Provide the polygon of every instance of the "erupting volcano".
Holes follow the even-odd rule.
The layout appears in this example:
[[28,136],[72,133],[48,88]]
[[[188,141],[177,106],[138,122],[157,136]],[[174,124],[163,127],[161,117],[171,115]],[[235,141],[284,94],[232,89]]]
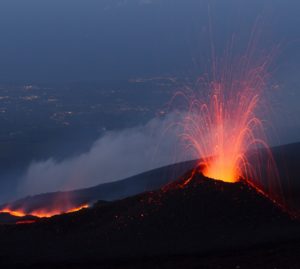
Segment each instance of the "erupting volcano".
[[[259,115],[265,107],[264,93],[267,87],[267,82],[269,75],[267,71],[271,57],[257,59],[253,51],[249,48],[245,55],[238,60],[233,60],[228,56],[219,61],[213,60],[212,73],[211,78],[202,77],[198,81],[196,88],[189,93],[179,93],[188,103],[188,111],[180,124],[184,128],[181,137],[188,150],[192,150],[200,161],[197,169],[207,177],[229,183],[233,183],[244,180],[274,199],[281,199],[278,172],[273,157],[268,145],[265,132],[265,122]],[[199,88],[209,97],[205,98],[198,91]],[[184,184],[188,184],[193,178],[189,178]]]

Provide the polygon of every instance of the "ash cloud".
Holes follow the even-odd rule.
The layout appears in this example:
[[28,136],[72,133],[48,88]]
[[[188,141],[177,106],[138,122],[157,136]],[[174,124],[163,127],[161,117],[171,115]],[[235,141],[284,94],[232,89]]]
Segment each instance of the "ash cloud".
[[179,118],[174,112],[163,119],[154,119],[150,121],[145,125],[117,132],[109,132],[97,140],[88,152],[83,153],[79,156],[68,159],[60,162],[52,158],[45,161],[36,161],[31,164],[28,169],[18,188],[18,196],[27,195],[63,190],[69,190],[87,187],[103,183],[119,180],[149,170],[180,161],[191,159],[187,154],[183,154],[178,136],[179,132],[179,127],[171,127]]

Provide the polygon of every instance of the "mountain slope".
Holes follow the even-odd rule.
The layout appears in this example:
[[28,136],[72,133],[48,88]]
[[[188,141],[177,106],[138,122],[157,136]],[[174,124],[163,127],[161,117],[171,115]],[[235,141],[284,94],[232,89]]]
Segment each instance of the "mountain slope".
[[[22,264],[43,266],[48,265],[59,265],[66,269],[71,264],[93,264],[111,266],[117,261],[131,260],[161,256],[168,257],[179,255],[207,255],[214,252],[234,252],[239,249],[250,248],[264,244],[275,244],[300,238],[300,227],[298,222],[294,221],[273,203],[250,187],[242,183],[231,184],[207,179],[198,173],[189,185],[182,187],[182,179],[172,183],[157,191],[145,193],[118,201],[98,204],[95,207],[71,214],[54,217],[50,219],[44,219],[32,225],[10,226],[0,226],[0,234],[2,242],[0,252],[6,264]],[[28,242],[25,247],[23,242]],[[190,172],[183,177],[189,176]]]
[[[8,207],[15,209],[22,209],[28,212],[36,210],[43,210],[58,207],[62,205],[66,205],[66,210],[85,204],[92,204],[99,200],[111,201],[120,199],[144,192],[158,189],[164,185],[174,180],[194,166],[196,161],[180,163],[156,169],[119,181],[99,185],[94,187],[66,192],[57,192],[37,195],[23,198],[12,203],[1,205],[0,209]],[[288,198],[287,203],[292,207],[300,209],[300,201],[299,197],[300,189],[300,172],[297,161],[300,151],[300,143],[293,144],[277,147],[272,149],[275,160],[277,164],[282,183],[283,190]],[[1,223],[1,215],[0,220]]]
[[[26,197],[11,203],[4,204],[0,206],[0,210],[7,208],[15,210],[21,210],[28,213],[35,211],[46,211],[50,212],[58,208],[65,212],[70,209],[78,207],[85,204],[92,204],[99,200],[111,201],[120,199],[141,193],[147,191],[155,190],[179,177],[183,173],[190,169],[195,165],[196,161],[189,161],[160,168],[149,171],[123,180],[110,183],[102,184],[89,188],[65,192],[59,192],[49,193]],[[0,213],[0,223],[4,220],[2,215]]]
[[[120,181],[104,184],[89,188],[65,192],[59,192],[43,194],[28,197],[21,199],[9,204],[0,205],[0,210],[4,208],[19,209],[29,213],[33,211],[50,211],[57,208],[62,208],[62,213],[85,204],[92,204],[99,200],[110,201],[121,199],[147,191],[157,190],[164,185],[174,180],[187,171],[194,167],[196,160],[187,162],[171,165],[143,173]],[[300,171],[298,168],[298,158],[300,151],[300,143],[293,144],[277,147],[272,149],[275,160],[277,164],[281,180],[282,187],[286,197],[286,202],[293,210],[300,210],[300,201],[299,197],[300,189]],[[7,218],[0,214],[0,222],[6,222]]]

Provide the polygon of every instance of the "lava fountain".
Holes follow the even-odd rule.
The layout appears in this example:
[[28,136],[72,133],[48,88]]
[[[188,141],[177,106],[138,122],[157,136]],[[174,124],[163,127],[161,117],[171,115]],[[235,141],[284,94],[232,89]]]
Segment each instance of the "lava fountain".
[[[187,149],[192,150],[200,161],[198,167],[206,177],[231,183],[244,180],[274,199],[279,198],[280,185],[276,165],[268,145],[265,132],[265,121],[258,115],[267,106],[263,99],[269,75],[267,71],[271,56],[255,61],[250,57],[254,55],[249,52],[238,60],[230,61],[226,60],[214,61],[211,79],[207,76],[199,78],[196,88],[186,93],[181,92],[177,95],[183,96],[188,104],[188,110],[180,124],[183,128],[181,136]],[[188,184],[192,177],[184,183]],[[204,92],[207,97],[202,97]]]

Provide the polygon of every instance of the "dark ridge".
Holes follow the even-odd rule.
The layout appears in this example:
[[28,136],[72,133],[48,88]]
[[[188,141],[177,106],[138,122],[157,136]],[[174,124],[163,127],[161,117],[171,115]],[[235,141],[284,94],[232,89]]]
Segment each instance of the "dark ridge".
[[[58,192],[35,195],[23,198],[11,203],[1,205],[0,210],[8,207],[13,210],[22,209],[26,212],[31,212],[35,210],[50,210],[59,206],[66,211],[73,207],[77,207],[84,204],[92,204],[99,200],[110,201],[120,199],[141,193],[147,191],[155,190],[179,177],[183,173],[190,169],[195,165],[196,161],[189,161],[187,162],[179,163],[156,169],[119,181],[98,185],[94,187],[71,191],[65,192]],[[0,214],[0,223],[2,222],[2,218]]]
[[[181,175],[195,166],[196,161],[182,162],[184,163],[175,164],[160,168],[147,172],[119,181],[99,185],[94,187],[66,192],[61,192],[49,193],[26,197],[9,204],[0,205],[0,209],[8,206],[12,209],[17,209],[21,208],[28,212],[41,209],[51,209],[57,207],[57,205],[65,205],[66,211],[73,207],[77,207],[84,204],[92,204],[99,200],[111,201],[121,199],[147,191],[157,190],[164,185],[173,181]],[[273,154],[278,167],[283,191],[286,198],[286,203],[292,210],[297,211],[300,209],[300,180],[300,169],[298,169],[298,158],[300,150],[300,142],[294,144],[286,145],[272,148]],[[0,224],[2,221],[2,217],[0,214]]]
[[[107,203],[100,203],[91,208],[74,213],[41,220],[31,225],[0,226],[0,234],[2,242],[0,250],[4,263],[9,264],[27,266],[47,266],[72,268],[72,264],[100,265],[104,268],[114,268],[115,263],[124,261],[150,260],[160,256],[164,259],[179,256],[205,256],[209,257],[210,253],[235,253],[243,249],[255,249],[266,244],[271,245],[276,245],[300,239],[300,226],[298,221],[293,220],[271,201],[243,182],[232,184],[208,179],[197,173],[189,185],[183,186],[183,179],[176,181],[157,191],[147,192],[121,200]],[[31,242],[26,247],[24,242]]]

